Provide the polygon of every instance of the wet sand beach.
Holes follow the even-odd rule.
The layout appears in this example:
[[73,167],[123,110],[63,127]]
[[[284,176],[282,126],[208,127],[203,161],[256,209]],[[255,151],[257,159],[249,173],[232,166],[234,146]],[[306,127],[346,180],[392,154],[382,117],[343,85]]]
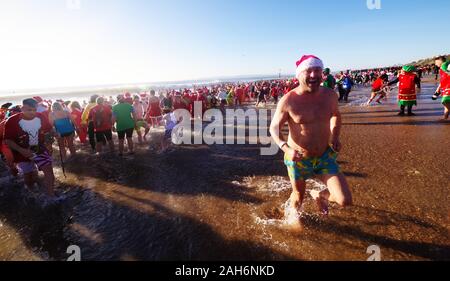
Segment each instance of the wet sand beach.
[[[363,261],[368,258],[367,248],[372,245],[380,246],[382,260],[450,260],[449,218],[450,176],[448,171],[450,123],[438,123],[444,109],[438,101],[431,101],[434,83],[426,83],[423,87],[415,117],[398,117],[394,91],[385,105],[362,107],[358,105],[368,98],[369,89],[358,89],[351,97],[351,104],[342,105],[343,125],[341,140],[344,146],[338,159],[352,189],[355,206],[345,209],[332,205],[327,219],[317,215],[315,204],[309,196],[306,200],[302,217],[303,227],[302,231],[294,231],[284,226],[283,213],[284,205],[290,194],[290,186],[281,153],[275,156],[261,156],[259,145],[214,145],[176,146],[167,154],[158,154],[141,145],[135,157],[93,156],[84,149],[77,158],[66,165],[67,179],[63,176],[58,162],[56,169],[59,189],[68,197],[63,206],[41,208],[34,198],[24,197],[19,184],[14,185],[2,182],[0,192],[0,260],[67,260],[66,248],[70,245],[80,246],[82,260],[195,260],[227,261],[232,260],[345,260]],[[320,189],[320,183],[312,181],[308,183],[308,189]],[[159,133],[153,133],[153,143],[158,143]]]

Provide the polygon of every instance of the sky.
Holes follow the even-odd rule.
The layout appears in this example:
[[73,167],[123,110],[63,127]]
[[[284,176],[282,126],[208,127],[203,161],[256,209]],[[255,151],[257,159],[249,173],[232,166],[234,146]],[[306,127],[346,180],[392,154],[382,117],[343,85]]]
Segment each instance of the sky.
[[450,9],[450,0],[380,0],[381,9],[368,9],[367,0],[140,0],[0,0],[0,90],[30,89],[168,81],[175,81],[238,75],[265,75],[290,74],[295,72],[295,62],[304,54],[318,55],[331,70],[354,69],[391,65],[410,62],[422,58],[448,53],[450,41],[446,24],[440,21]]

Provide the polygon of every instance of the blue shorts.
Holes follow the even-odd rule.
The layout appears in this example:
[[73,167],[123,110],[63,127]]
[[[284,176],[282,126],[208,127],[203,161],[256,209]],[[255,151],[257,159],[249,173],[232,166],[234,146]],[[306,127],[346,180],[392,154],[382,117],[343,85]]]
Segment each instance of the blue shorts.
[[288,169],[288,173],[290,178],[296,181],[305,181],[312,178],[316,175],[337,175],[341,172],[339,166],[337,162],[337,158],[338,154],[330,147],[321,157],[305,157],[299,162],[289,161],[286,158],[284,162]]
[[164,139],[171,139],[172,137],[172,133],[173,129],[166,129],[164,135]]

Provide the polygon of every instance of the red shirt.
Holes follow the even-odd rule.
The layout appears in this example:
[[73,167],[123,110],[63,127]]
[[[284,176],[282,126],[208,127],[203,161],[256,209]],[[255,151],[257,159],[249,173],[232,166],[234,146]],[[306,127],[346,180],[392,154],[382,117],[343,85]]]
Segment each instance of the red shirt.
[[275,87],[271,89],[271,96],[273,97],[277,97],[278,95],[278,88]]
[[380,91],[383,85],[383,79],[379,78],[375,80],[372,86],[373,91]]
[[96,106],[90,110],[88,119],[94,123],[94,131],[96,132],[100,132],[107,131],[112,129],[112,110],[110,106],[102,105],[98,105]]
[[[30,147],[29,142],[29,135],[23,131],[19,123],[23,118],[23,114],[19,113],[11,117],[6,121],[4,135],[4,140],[10,140],[14,142],[21,147],[26,149]],[[39,118],[41,122],[41,126],[38,132],[39,145],[45,145],[45,134],[52,132],[52,127],[49,122],[45,115],[36,112],[36,118]],[[30,160],[24,157],[17,151],[13,151],[14,157],[16,163],[25,162],[29,162]]]
[[244,90],[242,88],[238,88],[237,90],[236,88],[236,97],[240,100],[241,100],[244,94]]
[[155,100],[155,101],[150,102],[147,110],[147,117],[158,117],[162,115],[162,112],[160,106],[160,102],[159,100]]
[[0,121],[0,149],[3,143],[4,132],[6,121],[7,120],[2,120],[4,121]]
[[450,96],[450,75],[445,72],[441,69],[440,72],[440,89],[443,96]]
[[81,125],[82,115],[82,111],[78,110],[79,109],[74,109],[71,113],[71,115],[73,119],[75,122],[76,127],[79,128]]

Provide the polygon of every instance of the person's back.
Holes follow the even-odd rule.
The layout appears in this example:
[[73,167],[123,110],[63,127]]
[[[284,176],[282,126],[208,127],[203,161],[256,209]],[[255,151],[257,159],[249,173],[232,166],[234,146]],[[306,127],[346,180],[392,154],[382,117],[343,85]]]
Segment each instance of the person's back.
[[142,120],[144,117],[144,106],[142,102],[134,102],[133,105],[133,109],[135,113],[136,117],[138,120]]
[[52,112],[52,118],[54,126],[56,131],[59,135],[63,135],[73,133],[75,130],[74,124],[72,123],[71,118],[70,118],[68,113],[64,111],[60,111],[62,112]]
[[112,111],[110,107],[102,104],[100,104],[91,109],[90,114],[92,122],[93,120],[95,131],[98,132],[107,131],[112,129]]
[[75,123],[77,126],[81,126],[82,115],[83,111],[77,108],[73,108],[71,112],[72,118],[75,122]]
[[353,85],[351,78],[349,76],[345,76],[342,82],[342,84],[343,88],[347,90],[351,90],[351,89]]
[[159,98],[155,97],[151,97],[149,100],[149,106],[148,111],[150,115],[151,116],[161,116],[161,113],[160,102]]
[[89,114],[92,109],[97,106],[97,103],[95,102],[90,102],[90,103],[86,105],[83,111],[81,119],[82,123],[82,124],[87,125],[89,121]]
[[117,131],[122,131],[133,128],[135,127],[135,123],[132,115],[134,111],[133,106],[130,104],[125,102],[121,102],[113,107],[112,112],[114,117],[115,117],[117,125],[116,127]]

